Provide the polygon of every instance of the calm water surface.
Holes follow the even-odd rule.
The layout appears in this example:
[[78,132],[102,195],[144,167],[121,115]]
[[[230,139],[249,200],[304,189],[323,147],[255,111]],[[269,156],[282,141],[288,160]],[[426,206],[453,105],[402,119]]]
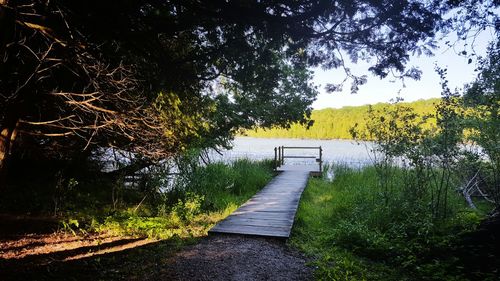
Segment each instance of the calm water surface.
[[[232,150],[223,151],[223,156],[213,153],[210,157],[214,160],[230,161],[242,158],[246,158],[254,160],[269,159],[274,159],[274,147],[282,146],[301,147],[317,147],[321,146],[323,150],[323,161],[330,163],[344,163],[350,166],[363,166],[371,163],[369,150],[372,144],[368,142],[363,142],[359,144],[354,141],[346,140],[319,140],[303,139],[267,138],[238,137],[234,141]],[[297,150],[285,150],[285,155],[299,155],[318,156],[318,150],[307,150],[299,149]],[[315,159],[285,159],[286,164],[302,164],[313,163]]]

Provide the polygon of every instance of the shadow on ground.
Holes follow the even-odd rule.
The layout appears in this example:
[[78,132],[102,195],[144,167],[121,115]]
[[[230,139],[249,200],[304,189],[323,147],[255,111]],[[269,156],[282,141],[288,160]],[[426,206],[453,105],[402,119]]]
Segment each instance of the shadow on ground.
[[[159,275],[164,271],[159,265],[165,265],[165,261],[179,248],[180,241],[150,241],[146,244],[126,249],[115,249],[121,246],[129,245],[145,239],[130,239],[126,238],[95,246],[80,247],[72,250],[64,250],[46,254],[32,255],[22,258],[0,259],[0,272],[2,272],[1,280],[126,280],[147,280]],[[114,252],[106,253],[106,249],[114,249]]]
[[164,264],[166,260],[182,246],[197,241],[193,239],[184,240],[176,238],[165,241],[158,241],[150,239],[133,237],[122,237],[99,234],[74,235],[58,232],[58,221],[49,217],[39,217],[17,216],[1,214],[0,219],[0,280],[142,280],[146,280],[151,276],[161,274],[158,264]]
[[[225,235],[217,235],[195,239],[174,239],[158,241],[143,238],[108,236],[100,234],[90,234],[78,236],[54,232],[55,226],[52,220],[44,218],[37,220],[33,218],[7,218],[3,215],[4,220],[0,222],[1,229],[0,244],[0,280],[93,280],[249,280],[307,280],[312,278],[312,268],[306,266],[307,260],[303,255],[288,247],[283,241],[263,238]],[[498,252],[500,251],[500,220],[493,220],[482,226],[475,232],[465,235],[455,249],[445,253],[456,258],[456,264],[462,269],[469,280],[500,280]]]
[[[101,234],[89,234],[77,236],[54,231],[52,222],[43,220],[48,224],[38,221],[34,225],[42,226],[40,233],[28,233],[36,228],[25,228],[30,231],[10,231],[0,236],[0,280],[9,280],[124,280],[291,280],[307,280],[311,278],[311,268],[306,265],[306,260],[300,253],[289,248],[283,240],[225,235],[217,235],[201,238],[184,239],[178,238],[159,241],[143,238],[108,236]],[[22,229],[22,223],[32,223],[33,219],[22,218],[14,224],[16,229]]]

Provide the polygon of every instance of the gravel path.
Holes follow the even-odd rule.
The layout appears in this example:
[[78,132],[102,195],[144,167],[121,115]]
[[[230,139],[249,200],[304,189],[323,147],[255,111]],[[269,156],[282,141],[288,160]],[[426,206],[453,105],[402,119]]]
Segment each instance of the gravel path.
[[217,235],[208,237],[197,244],[186,248],[173,256],[167,264],[170,265],[166,275],[159,278],[165,280],[233,280],[237,281],[262,280],[312,280],[312,269],[305,265],[306,259],[303,255],[291,249],[282,241],[264,238],[224,235]]
[[251,281],[256,280],[312,280],[312,268],[306,265],[307,260],[301,253],[289,247],[284,241],[270,238],[217,234],[206,237],[189,246],[182,243],[177,247],[176,241],[158,241],[138,238],[90,234],[77,236],[56,232],[50,227],[43,231],[34,232],[40,228],[25,228],[24,224],[45,226],[49,224],[44,220],[0,216],[0,280],[132,280],[136,281],[153,280],[163,281],[178,280],[237,280]]

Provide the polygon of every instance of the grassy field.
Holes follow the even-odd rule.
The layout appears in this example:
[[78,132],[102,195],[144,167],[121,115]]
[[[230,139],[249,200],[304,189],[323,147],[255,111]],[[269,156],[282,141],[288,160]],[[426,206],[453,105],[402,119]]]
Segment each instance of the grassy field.
[[467,207],[457,193],[451,193],[448,199],[450,203],[449,216],[445,219],[434,219],[428,210],[425,199],[416,206],[408,203],[403,196],[404,183],[400,183],[401,189],[393,191],[389,204],[385,204],[377,184],[377,175],[374,167],[368,167],[361,170],[355,170],[344,167],[335,167],[335,179],[331,182],[321,179],[311,179],[302,197],[290,243],[313,258],[316,269],[315,276],[318,280],[498,280],[495,273],[467,268],[463,257],[471,254],[463,251],[462,237],[475,229],[485,214],[480,211],[473,211]]

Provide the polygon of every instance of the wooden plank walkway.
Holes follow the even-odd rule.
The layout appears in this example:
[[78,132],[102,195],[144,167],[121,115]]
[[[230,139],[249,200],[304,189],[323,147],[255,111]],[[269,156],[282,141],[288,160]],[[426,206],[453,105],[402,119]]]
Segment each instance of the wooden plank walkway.
[[211,229],[208,234],[222,233],[267,236],[285,238],[289,237],[300,198],[303,191],[307,183],[310,172],[319,170],[317,165],[309,166],[284,166],[279,169],[281,173],[270,181],[264,188],[250,199],[238,209]]

